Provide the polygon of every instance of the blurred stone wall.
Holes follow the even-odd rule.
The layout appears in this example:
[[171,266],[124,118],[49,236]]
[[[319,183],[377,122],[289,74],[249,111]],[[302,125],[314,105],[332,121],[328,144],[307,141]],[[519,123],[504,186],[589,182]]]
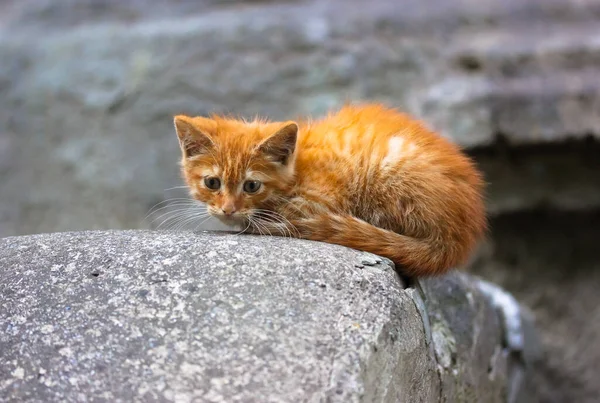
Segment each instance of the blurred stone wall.
[[172,127],[172,114],[222,112],[244,115],[264,114],[276,119],[308,114],[320,115],[348,100],[378,100],[406,109],[466,148],[479,162],[489,183],[488,204],[493,227],[490,239],[472,263],[474,269],[503,284],[534,308],[547,332],[548,359],[540,371],[547,401],[583,401],[600,393],[598,359],[600,355],[577,346],[600,344],[600,332],[589,318],[600,317],[600,297],[594,297],[600,262],[591,239],[600,239],[598,224],[600,196],[600,0],[332,0],[328,1],[102,0],[4,0],[0,2],[0,236],[84,229],[148,228],[157,225],[144,218],[153,205],[169,198],[185,196],[178,173],[179,148]]
[[[494,146],[498,138],[513,145],[537,144],[600,134],[598,81],[594,79],[600,59],[597,18],[600,2],[551,0],[431,1],[225,2],[207,1],[27,0],[1,2],[0,34],[0,236],[7,235],[94,228],[137,228],[152,225],[143,219],[152,205],[172,195],[164,190],[179,185],[177,144],[172,127],[173,113],[204,114],[215,111],[245,115],[264,114],[278,119],[307,114],[320,115],[348,100],[380,100],[405,109],[427,120],[432,126],[469,149]],[[552,183],[549,189],[544,167],[529,167],[522,172],[512,172],[492,158],[480,161],[491,181],[489,205],[491,213],[528,208],[544,202],[571,208],[600,204],[599,174],[581,172],[574,183]]]

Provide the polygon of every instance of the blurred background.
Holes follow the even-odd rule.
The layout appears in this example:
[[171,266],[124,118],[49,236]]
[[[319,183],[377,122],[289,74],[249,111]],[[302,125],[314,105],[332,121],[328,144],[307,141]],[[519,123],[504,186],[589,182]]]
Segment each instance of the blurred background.
[[289,0],[0,0],[0,237],[56,231],[119,228],[153,228],[158,224],[144,218],[154,205],[169,198],[186,196],[178,172],[179,150],[171,119],[175,113],[202,115],[212,112],[227,112],[247,116],[258,114],[281,120],[307,114],[318,116],[346,101],[378,100],[411,112],[463,146],[476,159],[487,178],[491,233],[470,264],[471,271],[503,285],[536,314],[545,352],[537,370],[542,402],[591,402],[600,400],[600,75],[600,0],[331,0],[327,1]]

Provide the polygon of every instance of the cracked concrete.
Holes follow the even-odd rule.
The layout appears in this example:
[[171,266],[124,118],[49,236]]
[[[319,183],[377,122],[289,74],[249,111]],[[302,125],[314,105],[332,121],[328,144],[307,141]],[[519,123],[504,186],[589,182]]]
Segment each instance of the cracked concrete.
[[329,244],[270,237],[240,236],[220,233],[176,233],[141,231],[101,231],[0,238],[0,360],[0,401],[79,401],[86,399],[115,401],[290,402],[386,402],[521,401],[528,386],[529,359],[512,359],[530,346],[514,351],[505,342],[503,306],[490,286],[484,295],[477,279],[456,273],[440,278],[420,281],[406,289],[387,259]]

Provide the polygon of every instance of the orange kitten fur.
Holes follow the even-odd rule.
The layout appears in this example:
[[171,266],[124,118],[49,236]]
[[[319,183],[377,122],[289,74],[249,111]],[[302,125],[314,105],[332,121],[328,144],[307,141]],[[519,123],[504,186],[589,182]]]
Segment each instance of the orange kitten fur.
[[412,276],[438,275],[464,263],[485,231],[486,223],[482,193],[483,185],[482,177],[468,157],[454,144],[429,130],[418,121],[395,110],[379,105],[347,106],[317,122],[289,122],[246,121],[216,116],[210,118],[175,116],[175,125],[182,149],[182,173],[193,197],[207,205],[208,211],[226,223],[239,225],[248,232],[276,234],[332,243],[377,254],[391,259],[402,273]]

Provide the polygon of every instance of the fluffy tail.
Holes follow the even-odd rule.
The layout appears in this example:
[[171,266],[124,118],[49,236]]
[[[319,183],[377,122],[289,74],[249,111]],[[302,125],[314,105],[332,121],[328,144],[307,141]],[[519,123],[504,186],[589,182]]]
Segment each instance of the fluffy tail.
[[305,239],[332,243],[376,254],[392,260],[401,273],[412,277],[432,276],[444,274],[453,268],[464,263],[467,259],[475,242],[474,238],[469,242],[465,239],[455,241],[440,239],[435,240],[425,239],[419,239],[403,235],[374,226],[362,220],[349,216],[334,215],[300,220],[293,223]]

